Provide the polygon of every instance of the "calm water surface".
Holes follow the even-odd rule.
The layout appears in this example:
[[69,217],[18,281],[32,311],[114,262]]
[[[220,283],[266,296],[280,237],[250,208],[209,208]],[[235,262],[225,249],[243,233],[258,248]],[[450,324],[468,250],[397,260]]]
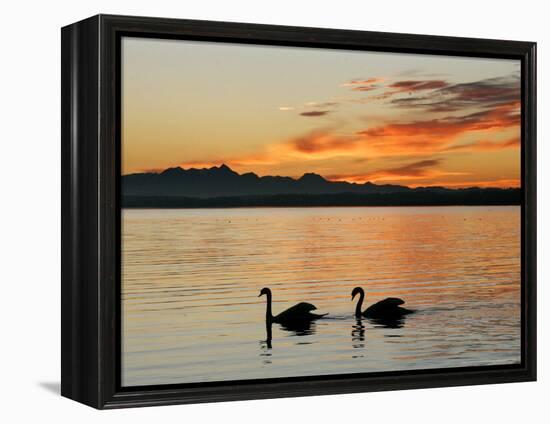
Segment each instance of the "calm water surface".
[[[122,382],[126,386],[230,380],[518,363],[520,359],[520,207],[334,207],[330,208],[268,208],[144,210],[123,210],[122,305],[123,309]],[[330,316],[297,333],[273,325],[271,342],[267,341],[265,322],[265,297],[257,298],[263,286],[272,288],[274,315],[299,301],[309,301]],[[408,307],[418,311],[400,323],[377,323],[364,319],[358,322],[353,315],[355,303],[350,301],[350,293],[354,286],[362,286],[366,293],[365,306],[389,296],[403,297]]]

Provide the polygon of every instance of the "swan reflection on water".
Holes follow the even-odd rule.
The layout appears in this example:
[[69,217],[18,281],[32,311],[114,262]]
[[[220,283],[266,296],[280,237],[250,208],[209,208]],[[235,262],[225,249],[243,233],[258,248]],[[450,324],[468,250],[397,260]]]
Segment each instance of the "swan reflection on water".
[[266,340],[260,340],[260,347],[261,351],[259,356],[263,358],[262,362],[264,365],[268,365],[272,363],[271,359],[272,353],[271,354],[272,344],[272,327],[271,323],[266,322]]
[[[311,335],[315,334],[316,330],[316,324],[312,321],[303,321],[299,322],[280,324],[279,327],[282,330],[289,333],[294,336],[304,336]],[[272,322],[266,320],[266,336],[265,340],[261,340],[260,343],[262,349],[272,349]]]
[[[367,346],[367,324],[370,328],[369,332],[384,329],[400,329],[404,327],[407,317],[403,316],[398,318],[356,318],[351,327],[351,346],[355,353],[350,356],[354,359],[364,358],[368,355]],[[265,333],[265,339],[259,341],[260,349],[259,355],[262,360],[263,365],[272,365],[273,333],[273,323],[266,320]],[[279,323],[276,327],[292,336],[302,336],[315,335],[317,328],[315,321],[307,321],[298,323],[284,325]],[[397,334],[385,335],[387,337],[401,337]],[[308,343],[296,341],[295,345]],[[332,318],[338,320],[340,318]]]
[[316,323],[313,321],[306,321],[302,322],[295,322],[283,324],[279,325],[281,329],[292,334],[296,336],[305,336],[315,334],[316,330]]
[[[373,325],[373,328],[398,329],[403,328],[405,324],[407,317],[403,316],[398,318],[372,318],[365,320]],[[352,348],[365,348],[365,340],[366,328],[361,318],[356,318],[356,322],[352,326],[351,336],[352,340]],[[398,337],[397,335],[393,335],[393,337]]]
[[405,324],[406,316],[401,317],[393,318],[372,318],[368,320],[375,325],[374,326],[379,328],[398,329],[402,328]]
[[355,325],[353,324],[351,333],[352,343],[352,347],[356,349],[365,347],[365,327],[361,319],[356,319]]

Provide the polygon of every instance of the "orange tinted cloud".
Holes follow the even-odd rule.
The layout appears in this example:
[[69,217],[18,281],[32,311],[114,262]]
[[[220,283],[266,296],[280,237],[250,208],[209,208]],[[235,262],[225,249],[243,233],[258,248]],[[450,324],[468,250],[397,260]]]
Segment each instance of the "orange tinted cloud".
[[282,145],[283,149],[289,152],[297,152],[307,154],[311,154],[327,152],[333,152],[334,154],[343,153],[355,149],[357,140],[357,136],[338,136],[334,134],[333,130],[329,129],[317,129],[292,139]]
[[[437,119],[391,123],[369,128],[356,133],[368,141],[370,146],[377,150],[389,153],[394,152],[410,153],[419,152],[434,152],[443,150],[458,137],[473,132],[488,134],[495,133],[505,129],[515,128],[519,129],[520,119],[519,102],[513,102],[506,104],[500,105],[492,109],[461,116],[449,116]],[[501,145],[495,144],[490,147],[499,148],[509,147],[509,145]]]
[[436,153],[449,150],[494,150],[511,147],[518,144],[517,136],[504,142],[495,142],[487,140],[461,145],[451,145],[461,136],[475,132],[487,136],[505,129],[519,128],[519,103],[514,102],[498,106],[492,109],[460,116],[449,116],[438,119],[397,122],[376,126],[345,136],[337,135],[335,129],[317,129],[290,140],[273,151],[279,155],[282,151],[289,153],[294,152],[312,155],[320,153],[331,153],[335,155],[350,155],[361,153],[375,156],[382,154],[423,154]]
[[358,132],[360,135],[373,137],[402,136],[435,135],[446,138],[469,131],[477,131],[508,128],[519,125],[519,104],[514,103],[503,105],[487,111],[477,112],[471,114],[460,116],[449,116],[444,118],[420,121],[415,121],[403,123],[393,123],[376,127]]

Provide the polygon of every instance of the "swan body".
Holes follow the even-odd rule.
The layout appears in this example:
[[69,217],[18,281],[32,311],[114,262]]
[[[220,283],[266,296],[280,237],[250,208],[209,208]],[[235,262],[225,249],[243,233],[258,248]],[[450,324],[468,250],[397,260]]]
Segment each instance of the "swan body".
[[265,294],[267,298],[266,317],[266,323],[277,323],[288,326],[292,326],[294,324],[298,324],[307,323],[322,317],[327,314],[315,314],[310,312],[317,309],[313,304],[305,302],[298,303],[275,316],[272,315],[272,294],[270,288],[263,288],[260,292],[259,297]]
[[358,318],[365,317],[375,319],[397,319],[403,316],[415,312],[413,311],[399,306],[405,303],[402,299],[396,298],[387,298],[372,305],[363,311],[361,311],[362,304],[365,296],[364,290],[360,287],[355,287],[352,292],[352,301],[358,293],[360,295],[359,300],[356,306],[355,315]]

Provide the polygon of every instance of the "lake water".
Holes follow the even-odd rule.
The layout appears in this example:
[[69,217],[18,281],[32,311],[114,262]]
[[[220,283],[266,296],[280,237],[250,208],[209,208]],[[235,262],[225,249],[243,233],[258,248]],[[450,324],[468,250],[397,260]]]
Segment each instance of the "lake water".
[[[126,386],[197,382],[488,365],[511,364],[520,362],[520,207],[370,207],[123,210],[122,261],[122,384]],[[271,342],[267,341],[265,322],[265,297],[257,298],[261,287],[272,288],[274,315],[302,300],[315,304],[320,312],[330,312],[329,316],[313,324],[307,331],[291,332],[273,324]],[[417,310],[400,323],[390,325],[355,319],[350,293],[355,286],[362,286],[366,293],[364,307],[388,296],[404,298],[406,307]]]

